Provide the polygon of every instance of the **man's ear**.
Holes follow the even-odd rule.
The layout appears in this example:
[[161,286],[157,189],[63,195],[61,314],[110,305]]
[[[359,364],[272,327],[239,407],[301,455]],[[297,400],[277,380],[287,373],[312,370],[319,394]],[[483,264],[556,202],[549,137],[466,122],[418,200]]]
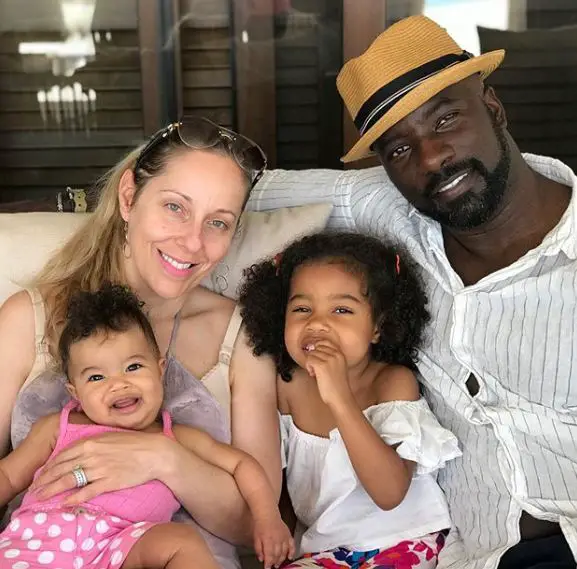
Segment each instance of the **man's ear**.
[[507,119],[505,110],[501,102],[497,96],[493,87],[485,85],[483,95],[483,99],[487,107],[493,118],[496,125],[503,129],[507,128]]
[[68,392],[73,399],[77,399],[77,391],[75,387],[71,382],[67,382],[66,384],[66,388]]
[[134,180],[134,175],[132,169],[127,169],[122,175],[119,182],[118,191],[119,206],[121,215],[125,222],[128,222],[136,191],[136,186]]

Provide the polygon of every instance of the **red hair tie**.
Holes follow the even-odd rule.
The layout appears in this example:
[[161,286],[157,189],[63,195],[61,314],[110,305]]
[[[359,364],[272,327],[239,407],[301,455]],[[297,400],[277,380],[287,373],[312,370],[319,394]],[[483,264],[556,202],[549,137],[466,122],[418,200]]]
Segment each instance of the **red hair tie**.
[[280,272],[280,266],[282,259],[282,253],[277,253],[273,258],[273,262],[272,260],[273,265],[276,269],[276,276],[278,276]]
[[397,253],[395,257],[396,261],[395,266],[397,275],[400,275],[400,257]]

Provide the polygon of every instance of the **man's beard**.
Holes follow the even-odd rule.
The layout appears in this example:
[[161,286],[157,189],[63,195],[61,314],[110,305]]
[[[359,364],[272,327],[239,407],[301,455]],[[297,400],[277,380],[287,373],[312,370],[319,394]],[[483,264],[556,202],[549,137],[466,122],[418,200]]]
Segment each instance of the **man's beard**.
[[[490,220],[497,211],[503,199],[507,187],[511,162],[510,151],[505,136],[500,128],[494,124],[494,129],[500,148],[500,158],[495,168],[490,172],[482,162],[475,158],[470,158],[443,168],[440,172],[433,174],[426,187],[424,194],[428,201],[426,207],[419,207],[420,212],[437,221],[443,226],[456,229],[470,229],[481,226]],[[470,190],[443,207],[432,198],[435,191],[452,177],[466,171],[477,175],[485,181],[485,188],[480,191]]]

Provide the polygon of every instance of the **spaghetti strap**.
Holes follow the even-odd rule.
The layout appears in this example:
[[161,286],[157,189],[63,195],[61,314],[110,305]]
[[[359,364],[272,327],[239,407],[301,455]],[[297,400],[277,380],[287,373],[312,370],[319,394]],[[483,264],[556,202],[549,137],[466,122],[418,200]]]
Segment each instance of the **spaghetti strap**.
[[41,353],[46,350],[45,341],[45,333],[46,315],[44,301],[38,289],[35,288],[31,289],[25,289],[31,298],[33,308],[35,323],[35,344],[37,353]]
[[60,415],[59,426],[59,439],[63,437],[66,432],[68,425],[70,412],[74,410],[79,407],[78,400],[72,399],[64,406],[62,410]]
[[166,355],[173,355],[173,347],[176,340],[181,318],[181,311],[179,310],[176,314],[174,318],[173,328],[172,329],[168,347]]
[[34,325],[34,336],[35,358],[31,369],[20,390],[25,389],[36,377],[50,366],[52,360],[49,351],[45,333],[46,319],[46,311],[44,301],[38,289],[33,288],[24,289],[31,299],[33,309]]
[[240,305],[236,305],[232,315],[223,341],[219,351],[219,361],[227,366],[230,364],[235,342],[242,323],[241,310]]
[[163,433],[167,437],[174,439],[173,426],[171,415],[168,411],[163,409],[162,411]]

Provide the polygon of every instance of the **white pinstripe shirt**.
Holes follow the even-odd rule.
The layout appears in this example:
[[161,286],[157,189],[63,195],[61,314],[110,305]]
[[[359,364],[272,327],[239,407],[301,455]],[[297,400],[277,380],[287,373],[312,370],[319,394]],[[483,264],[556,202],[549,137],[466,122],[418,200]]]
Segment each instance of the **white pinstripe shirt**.
[[[559,161],[526,154],[528,164],[545,175],[573,188],[571,203],[558,225],[546,236],[541,245],[510,265],[466,287],[447,261],[439,225],[418,213],[399,195],[381,168],[353,171],[312,170],[304,172],[272,171],[256,189],[250,201],[250,209],[267,209],[313,202],[332,201],[335,206],[329,225],[341,229],[351,229],[395,238],[408,247],[423,270],[432,318],[428,339],[420,355],[419,367],[429,403],[443,425],[458,435],[464,456],[449,463],[439,476],[439,482],[446,494],[457,531],[452,531],[438,565],[444,569],[494,569],[505,550],[519,541],[519,521],[522,510],[538,518],[559,522],[573,553],[577,556],[577,227],[576,176]],[[471,397],[465,383],[472,372],[481,386],[477,395]]]

